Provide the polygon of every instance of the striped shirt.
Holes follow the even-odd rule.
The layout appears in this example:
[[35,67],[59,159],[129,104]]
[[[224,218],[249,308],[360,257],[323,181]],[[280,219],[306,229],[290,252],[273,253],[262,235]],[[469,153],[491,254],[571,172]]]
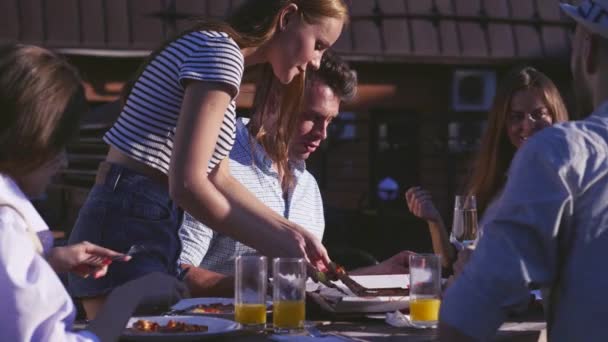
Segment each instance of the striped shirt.
[[[237,136],[235,145],[230,154],[230,168],[231,174],[259,199],[273,210],[288,219],[307,229],[317,237],[322,240],[325,225],[322,200],[316,180],[306,169],[303,161],[294,164],[293,169],[296,185],[285,202],[278,174],[271,166],[272,162],[262,147],[251,139],[244,120],[238,119],[237,124]],[[179,231],[182,247],[179,263],[199,266],[212,271],[229,275],[234,273],[234,261],[237,255],[257,254],[255,250],[229,237],[216,232],[199,222],[185,212],[183,223]]]
[[104,137],[105,142],[118,149],[130,157],[168,174],[175,132],[185,89],[184,80],[191,80],[209,82],[219,82],[229,86],[232,99],[225,113],[214,152],[207,166],[207,172],[211,171],[219,162],[229,154],[235,139],[235,98],[238,94],[244,68],[244,59],[239,47],[227,34],[213,31],[194,31],[183,36],[171,43],[154,58],[145,68],[141,76],[137,79],[117,121]]

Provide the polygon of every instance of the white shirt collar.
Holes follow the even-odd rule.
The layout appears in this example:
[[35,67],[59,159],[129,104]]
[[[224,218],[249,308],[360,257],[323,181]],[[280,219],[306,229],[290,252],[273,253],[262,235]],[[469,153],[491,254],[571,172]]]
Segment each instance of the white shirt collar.
[[26,195],[23,193],[15,181],[10,177],[0,172],[0,205],[9,205],[15,208],[22,216],[26,222],[27,226],[33,231],[38,232],[50,229],[49,228]]

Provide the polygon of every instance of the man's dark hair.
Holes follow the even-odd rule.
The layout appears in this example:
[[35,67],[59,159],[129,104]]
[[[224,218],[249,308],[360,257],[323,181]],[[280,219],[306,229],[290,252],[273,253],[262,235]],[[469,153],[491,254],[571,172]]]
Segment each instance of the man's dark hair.
[[358,82],[356,72],[350,68],[348,64],[334,52],[328,49],[323,55],[318,71],[309,69],[309,73],[307,80],[313,81],[318,80],[328,85],[337,96],[343,101],[347,102],[352,100],[356,96]]

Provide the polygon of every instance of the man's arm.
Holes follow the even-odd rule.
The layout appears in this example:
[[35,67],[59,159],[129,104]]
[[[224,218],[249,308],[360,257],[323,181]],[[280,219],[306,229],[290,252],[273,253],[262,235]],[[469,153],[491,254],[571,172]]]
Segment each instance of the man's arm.
[[182,269],[187,269],[187,273],[184,279],[192,297],[232,297],[234,294],[234,276],[229,276],[192,265],[182,264]]
[[191,265],[196,266],[200,265],[207,253],[214,235],[213,230],[198,221],[192,216],[185,211],[183,218],[183,221],[179,230],[179,235],[182,245],[182,250],[178,261],[180,265]]
[[[575,154],[571,151],[558,131],[551,129],[551,134],[538,133],[543,139],[530,139],[516,155],[503,194],[499,200],[497,210],[484,220],[484,234],[470,261],[456,281],[446,292],[441,307],[440,320],[446,334],[454,335],[454,330],[476,339],[483,340],[491,338],[505,318],[508,312],[527,303],[529,296],[529,285],[533,283],[543,286],[551,285],[557,266],[557,236],[563,222],[572,215],[572,191],[565,176],[574,177],[571,166]],[[445,340],[450,341],[446,335]]]
[[222,274],[198,267],[201,263],[208,252],[212,240],[214,235],[212,230],[185,212],[183,222],[179,231],[179,235],[182,242],[182,251],[179,260],[180,267],[187,271],[184,281],[188,287],[192,297],[229,297],[233,296],[234,286],[234,278]]

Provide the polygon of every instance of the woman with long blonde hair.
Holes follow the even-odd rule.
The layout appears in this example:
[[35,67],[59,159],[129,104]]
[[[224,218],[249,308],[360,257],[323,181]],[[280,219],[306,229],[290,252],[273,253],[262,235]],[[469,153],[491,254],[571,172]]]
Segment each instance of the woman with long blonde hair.
[[[522,67],[511,70],[500,84],[488,117],[488,125],[481,141],[481,147],[475,161],[473,170],[466,193],[476,196],[478,214],[482,217],[499,194],[506,181],[509,167],[515,153],[533,134],[550,125],[568,120],[567,109],[557,87],[547,76],[531,67]],[[450,243],[444,223],[433,203],[429,192],[419,187],[409,188],[405,196],[408,207],[414,215],[427,221],[431,235],[434,252],[443,256],[443,267],[450,267],[455,258],[455,252]]]
[[276,162],[280,173],[288,176],[287,154],[291,132],[294,126],[303,91],[304,73],[307,67],[318,68],[322,55],[338,38],[348,18],[348,8],[343,0],[251,0],[245,2],[225,21],[204,21],[166,44],[152,54],[144,64],[127,95],[120,117],[103,138],[111,146],[105,162],[100,165],[96,183],[89,195],[70,238],[71,242],[86,240],[121,251],[126,251],[131,245],[142,244],[147,248],[130,262],[111,267],[106,277],[100,280],[71,278],[70,286],[74,296],[82,298],[87,314],[92,317],[107,293],[115,286],[153,271],[174,274],[178,272],[176,263],[181,247],[178,230],[184,210],[211,228],[242,242],[269,256],[304,257],[323,270],[329,261],[322,243],[304,229],[275,213],[258,200],[229,174],[227,158],[235,138],[235,99],[238,94],[244,68],[255,65],[268,65],[280,86],[280,96],[268,97],[269,104],[278,116],[276,134],[268,135],[262,126],[257,138]]

